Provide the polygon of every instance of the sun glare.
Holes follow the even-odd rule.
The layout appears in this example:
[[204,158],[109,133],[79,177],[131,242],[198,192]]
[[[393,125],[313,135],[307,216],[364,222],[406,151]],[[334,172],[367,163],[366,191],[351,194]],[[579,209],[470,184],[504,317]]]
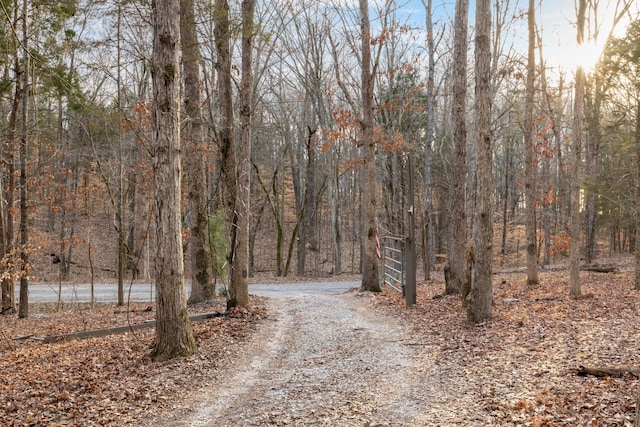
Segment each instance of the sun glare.
[[562,62],[561,66],[570,72],[576,70],[580,65],[586,73],[594,69],[601,56],[604,47],[592,41],[584,43],[582,46],[577,46],[572,49],[564,49],[561,61]]

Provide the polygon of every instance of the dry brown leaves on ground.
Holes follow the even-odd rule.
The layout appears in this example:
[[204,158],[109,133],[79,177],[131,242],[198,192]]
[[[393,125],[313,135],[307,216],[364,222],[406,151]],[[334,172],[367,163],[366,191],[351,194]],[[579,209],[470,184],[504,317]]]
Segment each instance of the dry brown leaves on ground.
[[[31,425],[144,425],[145,421],[167,410],[189,395],[189,390],[207,382],[231,357],[234,344],[245,340],[266,315],[262,299],[255,298],[252,302],[256,308],[236,311],[192,325],[199,351],[197,355],[188,359],[179,359],[163,363],[152,363],[149,357],[155,339],[153,327],[128,333],[99,338],[63,341],[45,345],[33,339],[13,339],[17,337],[53,335],[140,323],[155,317],[155,311],[147,311],[149,304],[133,304],[127,309],[110,305],[104,305],[91,309],[86,306],[67,307],[64,311],[56,312],[49,305],[33,306],[31,319],[19,320],[14,316],[1,316],[0,355],[0,426]],[[220,300],[190,308],[190,314],[223,310],[224,306]]]
[[[581,273],[584,298],[572,300],[568,295],[568,275],[563,271],[541,273],[539,287],[527,288],[525,274],[515,273],[494,275],[494,317],[482,326],[467,323],[458,296],[435,298],[445,287],[440,279],[418,286],[418,304],[410,309],[401,308],[401,296],[390,290],[370,300],[376,309],[401,318],[411,331],[410,339],[402,341],[415,350],[418,384],[437,384],[424,390],[440,394],[431,401],[445,404],[451,426],[628,426],[633,422],[638,381],[636,377],[604,378],[575,375],[579,365],[595,367],[640,367],[640,293],[633,290],[633,272],[628,270],[621,273]],[[192,324],[200,352],[195,357],[156,364],[149,360],[154,340],[154,328],[108,337],[43,344],[31,339],[13,340],[20,335],[45,336],[140,323],[155,316],[145,305],[132,305],[128,313],[117,307],[106,305],[92,309],[76,305],[56,314],[49,306],[33,306],[31,319],[19,320],[12,316],[0,316],[0,425],[146,425],[177,408],[187,408],[193,405],[191,390],[212,384],[216,376],[224,377],[224,367],[232,361],[237,343],[246,343],[267,314],[264,308],[242,311]],[[223,310],[222,302],[199,306],[191,313]],[[264,300],[256,298],[252,301],[255,307],[264,307]],[[416,409],[428,415],[430,408]]]
[[540,274],[540,286],[527,288],[525,274],[501,274],[494,276],[494,317],[484,325],[474,325],[467,322],[458,296],[438,297],[444,287],[441,280],[419,285],[417,305],[408,310],[401,307],[401,296],[392,291],[386,291],[376,299],[378,307],[403,318],[416,337],[413,343],[424,358],[432,357],[441,373],[453,382],[465,383],[463,388],[474,394],[474,408],[467,408],[476,414],[477,425],[516,426],[627,426],[633,424],[638,381],[637,377],[603,378],[575,375],[579,365],[601,367],[640,367],[640,292],[633,290],[633,271],[628,271],[617,274],[581,273],[583,298],[573,299],[568,296],[568,273],[560,271]]

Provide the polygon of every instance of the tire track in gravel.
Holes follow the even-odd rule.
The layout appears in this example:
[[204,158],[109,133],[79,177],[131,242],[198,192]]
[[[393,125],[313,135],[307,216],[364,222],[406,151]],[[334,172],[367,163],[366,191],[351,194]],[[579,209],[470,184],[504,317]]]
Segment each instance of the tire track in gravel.
[[266,426],[271,425],[356,426],[399,426],[416,425],[415,420],[424,404],[425,396],[420,393],[420,375],[413,370],[415,357],[413,348],[404,344],[408,337],[396,320],[373,312],[365,298],[367,294],[351,294],[338,295],[305,295],[295,298],[271,300],[272,321],[256,334],[256,341],[250,343],[238,356],[247,361],[245,365],[221,379],[220,383],[212,384],[203,404],[173,424],[187,426]]

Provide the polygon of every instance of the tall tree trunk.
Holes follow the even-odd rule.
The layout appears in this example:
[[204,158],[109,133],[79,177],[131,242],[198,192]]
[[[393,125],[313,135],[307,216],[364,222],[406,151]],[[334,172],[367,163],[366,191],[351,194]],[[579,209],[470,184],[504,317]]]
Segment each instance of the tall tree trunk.
[[[294,154],[294,149],[289,149],[289,154],[291,166],[291,171],[295,200],[295,208],[296,218],[300,219],[305,206],[306,197],[304,195],[307,181],[305,177],[307,170],[301,165],[306,164],[305,157],[305,148],[306,144],[300,143],[303,139],[302,133],[300,129],[297,130],[295,155]],[[295,240],[297,251],[297,274],[301,276],[304,275],[306,260],[306,238],[303,227],[303,232],[298,235]],[[293,242],[293,235],[290,241]]]
[[227,0],[216,0],[214,7],[215,30],[214,31],[216,47],[218,58],[216,63],[218,75],[218,93],[220,108],[220,123],[217,135],[220,152],[220,164],[224,190],[223,197],[227,226],[227,267],[229,271],[228,278],[229,284],[236,255],[237,215],[236,209],[237,195],[237,168],[234,138],[234,122],[231,71],[229,5]]
[[445,284],[445,294],[455,294],[460,293],[468,286],[465,259],[467,241],[466,206],[466,151],[467,140],[466,117],[467,87],[467,33],[469,0],[456,0],[454,24],[455,28],[454,40],[453,89],[452,117],[454,122],[453,137],[454,152],[453,167],[453,175],[451,180],[450,201],[450,238],[447,267],[448,275]]
[[[474,218],[475,225],[474,232],[475,259],[471,289],[468,297],[467,312],[467,319],[472,322],[482,322],[488,320],[492,315],[492,271],[493,249],[493,209],[492,196],[494,189],[492,166],[491,120],[491,53],[490,49],[491,27],[491,0],[476,0],[475,74],[476,83],[475,120],[476,125],[475,138],[477,157],[477,176],[478,180],[477,195],[477,203]],[[474,261],[472,257],[469,261]]]
[[237,165],[236,222],[231,225],[237,229],[234,252],[235,258],[231,266],[230,283],[227,304],[227,308],[249,306],[248,282],[249,240],[250,198],[251,152],[252,134],[251,130],[253,83],[252,64],[255,0],[242,0],[242,55],[240,91],[240,142],[237,152]]
[[[340,215],[340,205],[339,201],[340,197],[339,182],[340,178],[338,168],[333,165],[331,167],[331,174],[329,178],[329,183],[328,192],[331,223],[331,230],[333,245],[334,274],[341,274],[343,269],[342,262],[342,241]],[[336,160],[332,159],[332,163]]]
[[538,285],[538,267],[536,206],[537,191],[536,187],[537,175],[535,166],[537,162],[533,142],[535,131],[535,127],[533,114],[534,100],[535,68],[535,11],[534,0],[529,0],[528,15],[528,54],[527,67],[526,98],[524,132],[525,166],[525,186],[526,246],[527,268],[527,285],[532,286]]
[[[551,233],[552,207],[548,200],[545,200],[542,206],[542,227],[544,235],[543,265],[550,265]],[[545,156],[543,159],[542,169],[543,181],[543,187],[545,188],[545,192],[549,192],[551,187],[550,182],[551,172],[550,174],[551,162],[549,158]]]
[[[124,169],[125,163],[123,154],[124,150],[124,129],[120,126],[118,138],[118,174],[117,181],[118,187],[116,204],[115,209],[115,224],[117,231],[117,292],[118,306],[124,306],[124,280],[126,265],[126,243],[125,220],[125,173]],[[117,53],[116,76],[118,113],[122,124],[123,103],[122,96],[122,63],[121,59],[122,49],[121,45],[122,41],[122,7],[121,2],[118,2],[117,15]]]
[[635,256],[636,260],[635,271],[635,282],[634,287],[636,290],[640,290],[640,91],[639,89],[637,98],[636,115],[635,140],[636,156],[636,225],[636,235]]
[[[582,143],[582,130],[585,76],[582,66],[578,66],[576,74],[572,131],[573,156],[571,172],[571,208],[570,235],[571,241],[569,261],[569,266],[570,274],[569,281],[570,295],[575,298],[580,297],[581,293],[579,266],[580,256],[580,245],[579,245],[581,229],[580,196],[580,178]],[[586,0],[579,0],[577,18],[577,43],[580,47],[584,42],[584,34],[586,7]]]
[[597,212],[599,196],[598,195],[597,187],[600,176],[600,160],[601,130],[600,121],[603,92],[602,72],[596,69],[592,83],[594,87],[588,115],[589,127],[586,149],[586,165],[587,169],[585,172],[588,182],[586,191],[585,248],[585,262],[590,263],[597,257]]
[[425,8],[427,36],[427,42],[428,62],[426,95],[427,99],[425,133],[424,183],[425,189],[425,209],[423,221],[423,267],[425,280],[430,280],[431,267],[434,255],[433,242],[433,221],[432,186],[431,182],[432,158],[435,127],[435,86],[434,80],[435,70],[435,46],[433,30],[432,0],[422,1]]
[[191,213],[191,235],[190,239],[191,271],[191,293],[188,300],[190,304],[202,302],[215,297],[215,288],[213,280],[211,252],[209,238],[209,211],[207,181],[207,159],[204,138],[200,91],[200,63],[201,59],[196,29],[193,0],[181,0],[181,13],[180,26],[182,45],[182,62],[184,74],[184,108],[186,116],[186,122],[183,136],[184,144],[188,153],[185,158],[188,182],[188,195]]
[[187,313],[184,289],[184,273],[181,222],[181,159],[180,132],[180,24],[180,0],[155,0],[154,4],[153,83],[153,140],[154,196],[156,227],[156,253],[155,266],[157,323],[156,324],[156,343],[152,355],[153,361],[164,361],[175,357],[192,356],[196,351],[196,347]]
[[18,318],[27,318],[29,314],[28,287],[29,287],[29,260],[27,247],[28,243],[28,195],[27,170],[26,165],[28,160],[27,149],[28,133],[29,69],[30,57],[28,47],[28,4],[28,0],[23,0],[22,9],[22,25],[23,39],[22,43],[23,53],[23,66],[24,74],[22,80],[22,104],[21,108],[22,120],[22,127],[19,156],[20,158],[20,256],[21,260],[20,277],[20,300]]
[[506,256],[506,241],[507,235],[508,213],[508,203],[510,191],[510,180],[512,172],[512,145],[511,141],[506,141],[507,145],[504,150],[504,187],[502,197],[503,197],[502,212],[502,225],[501,248],[501,254]]
[[7,166],[6,176],[7,178],[7,186],[2,195],[6,200],[3,211],[4,219],[2,234],[0,238],[2,246],[2,253],[0,254],[3,258],[5,274],[1,281],[2,295],[2,313],[15,313],[15,285],[12,277],[14,272],[10,270],[11,259],[14,246],[14,213],[15,175],[15,146],[17,135],[17,124],[18,112],[23,94],[21,84],[23,71],[16,51],[14,60],[15,72],[15,88],[11,111],[9,115],[8,126],[8,137],[3,151],[4,161]]
[[[317,204],[317,161],[316,156],[315,135],[318,128],[307,127],[306,150],[306,179],[304,187],[304,207],[303,228],[302,233],[304,237],[305,246],[303,250],[309,249],[312,251],[319,251],[316,235],[317,216],[316,212]],[[305,266],[303,263],[301,271],[299,268],[298,274],[305,275]]]
[[363,244],[362,259],[362,277],[361,290],[379,292],[381,289],[378,274],[378,262],[376,254],[376,200],[377,180],[375,159],[374,122],[373,100],[374,84],[374,76],[371,70],[371,42],[368,0],[359,0],[362,38],[362,67],[361,71],[362,85],[361,91],[363,112],[361,124],[362,132],[362,142],[364,154],[364,182],[367,184],[363,186],[363,207],[364,233],[362,239]]
[[[6,167],[6,187],[1,195],[5,200],[3,212],[3,232],[1,236],[2,251],[0,255],[5,263],[4,274],[1,281],[2,295],[2,313],[15,313],[15,287],[14,278],[15,272],[10,266],[14,264],[15,236],[14,229],[15,225],[16,155],[15,151],[18,138],[18,113],[24,96],[22,84],[24,80],[24,74],[28,71],[23,68],[18,52],[18,41],[16,38],[13,54],[13,61],[15,77],[14,95],[8,120],[8,137],[2,153]],[[16,28],[21,16],[19,4],[15,3],[13,21]],[[22,13],[24,13],[24,3]]]

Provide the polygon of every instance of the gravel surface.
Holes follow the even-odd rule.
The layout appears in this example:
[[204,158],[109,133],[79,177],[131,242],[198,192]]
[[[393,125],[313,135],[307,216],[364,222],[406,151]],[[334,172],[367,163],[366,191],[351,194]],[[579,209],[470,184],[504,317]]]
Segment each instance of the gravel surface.
[[395,319],[372,313],[366,298],[372,298],[368,294],[351,293],[339,295],[305,295],[294,298],[270,300],[270,319],[248,344],[238,351],[238,365],[229,370],[194,399],[194,409],[185,411],[166,421],[166,425],[183,426],[264,426],[268,425],[359,426],[392,426],[425,425],[419,418],[429,398],[421,379],[430,362],[422,359],[418,365],[410,332],[405,332]]

